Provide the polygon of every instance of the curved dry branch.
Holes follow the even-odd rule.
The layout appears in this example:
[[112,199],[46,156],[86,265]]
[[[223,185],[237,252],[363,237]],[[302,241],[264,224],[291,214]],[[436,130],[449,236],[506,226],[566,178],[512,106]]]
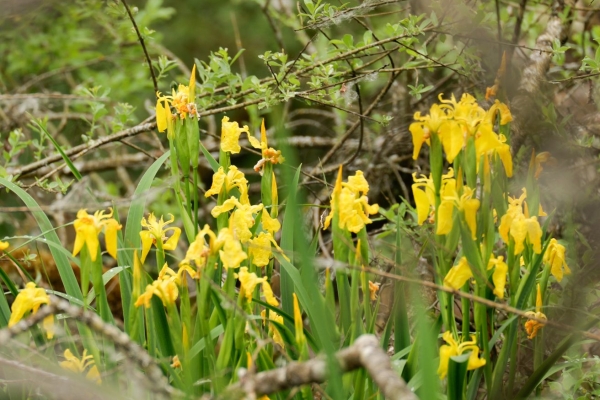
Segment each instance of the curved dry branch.
[[[401,377],[393,370],[389,356],[385,352],[380,346],[377,338],[373,335],[362,335],[349,347],[338,352],[336,358],[343,372],[348,372],[363,367],[379,387],[381,392],[386,399],[395,400],[418,400],[416,394],[412,392]],[[220,398],[254,398],[258,396],[267,395],[302,385],[313,383],[323,383],[327,378],[327,361],[323,356],[304,362],[294,362],[284,367],[255,374],[246,372],[241,374],[239,382],[230,386]]]
[[55,296],[50,296],[50,304],[40,309],[34,314],[11,327],[0,330],[0,347],[7,345],[9,341],[17,335],[27,331],[47,317],[58,313],[62,313],[84,324],[94,331],[106,337],[121,351],[126,355],[127,359],[132,360],[144,370],[148,388],[153,393],[168,399],[178,393],[168,382],[154,358],[147,353],[141,346],[132,340],[128,335],[112,325],[106,323],[95,313],[74,305]]

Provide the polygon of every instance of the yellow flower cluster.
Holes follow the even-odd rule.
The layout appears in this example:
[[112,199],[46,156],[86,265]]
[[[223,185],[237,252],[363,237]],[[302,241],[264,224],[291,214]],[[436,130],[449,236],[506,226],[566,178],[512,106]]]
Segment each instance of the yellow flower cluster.
[[474,97],[468,94],[464,94],[458,103],[453,95],[450,100],[444,100],[441,93],[439,99],[441,104],[433,104],[428,115],[422,116],[420,112],[415,113],[414,118],[417,122],[412,123],[409,128],[414,143],[413,159],[417,158],[423,143],[430,144],[431,135],[438,135],[447,159],[450,164],[465,146],[470,138],[474,138],[477,159],[484,155],[497,154],[503,163],[507,176],[512,176],[512,159],[509,146],[506,142],[506,138],[502,135],[497,135],[493,130],[497,114],[500,113],[500,125],[505,125],[511,121],[512,117],[507,106],[497,100],[487,111],[478,105]]
[[367,215],[378,214],[379,208],[378,204],[369,205],[367,194],[369,190],[369,186],[362,171],[358,170],[354,176],[350,176],[347,182],[342,182],[342,167],[340,165],[336,182],[331,199],[331,209],[329,214],[324,221],[323,230],[328,228],[335,214],[338,214],[338,224],[340,229],[344,229],[353,233],[357,233],[364,228],[366,224],[370,224],[372,222]]
[[[172,95],[162,95],[157,91],[156,116],[158,132],[163,132],[167,130],[169,138],[172,138],[174,131],[173,126],[174,120],[178,118],[184,120],[188,115],[192,117],[198,117],[198,113],[195,101],[195,77],[196,69],[194,64],[189,82],[189,86],[179,85],[177,91],[172,90]],[[171,107],[175,108],[175,114],[172,114]]]
[[166,263],[161,270],[157,279],[151,284],[147,286],[145,292],[139,296],[135,303],[136,308],[143,305],[147,308],[149,308],[151,304],[151,298],[155,296],[159,297],[165,306],[170,304],[174,304],[179,295],[178,285],[187,284],[183,278],[183,273],[187,272],[192,278],[196,277],[195,271],[188,266],[184,265],[180,267],[176,274]]
[[[459,290],[467,281],[473,277],[473,272],[465,256],[462,256],[456,265],[452,267],[444,279],[444,286],[449,287],[455,290]],[[506,283],[506,278],[508,270],[508,266],[504,261],[504,257],[491,255],[490,259],[488,263],[487,270],[494,269],[492,276],[492,281],[494,285],[494,294],[499,298],[503,300]]]
[[265,297],[267,303],[275,307],[279,306],[279,302],[275,297],[271,287],[265,276],[260,278],[254,273],[249,273],[247,267],[241,267],[235,277],[239,279],[240,283],[240,297],[246,298],[247,303],[251,301],[253,293],[257,285],[262,284],[262,291]]

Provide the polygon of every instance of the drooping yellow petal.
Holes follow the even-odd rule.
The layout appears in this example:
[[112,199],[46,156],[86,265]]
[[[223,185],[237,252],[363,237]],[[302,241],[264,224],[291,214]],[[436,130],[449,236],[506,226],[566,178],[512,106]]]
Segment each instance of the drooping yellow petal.
[[[167,114],[164,106],[163,105],[161,100],[158,100],[156,104],[156,116],[157,128],[159,132],[163,132],[167,129],[168,125],[168,123]],[[169,107],[168,103],[166,107]]]
[[409,130],[412,134],[413,146],[413,159],[417,159],[421,148],[423,144],[428,140],[428,136],[425,132],[421,123],[413,123],[409,126]]
[[443,200],[440,205],[438,210],[436,224],[437,222],[437,226],[436,235],[445,235],[451,232],[453,223],[453,219],[454,201],[450,200]]
[[256,286],[266,281],[266,277],[259,278],[255,273],[249,273],[247,267],[241,267],[238,273],[235,274],[235,277],[239,279],[240,283],[240,296],[245,297],[248,302],[250,302],[252,298],[253,293]]
[[472,239],[474,240],[476,239],[477,227],[476,215],[478,210],[480,206],[480,201],[477,199],[467,199],[462,205],[465,217],[466,222],[470,230],[472,235]]
[[209,190],[205,192],[205,197],[208,197],[212,195],[217,195],[220,193],[223,186],[225,182],[226,175],[223,169],[223,167],[219,167],[218,171],[213,175],[212,184]]
[[506,279],[508,270],[508,266],[503,260],[503,255],[496,258],[492,255],[492,256],[488,265],[488,270],[495,266],[495,269],[492,276],[492,280],[494,285],[494,294],[500,299],[504,299],[504,294],[506,283]]
[[442,145],[448,162],[451,163],[461,151],[465,144],[465,140],[462,127],[457,121],[445,121],[440,127],[439,131],[442,141]]
[[223,264],[223,267],[227,269],[232,268],[237,268],[240,266],[241,262],[248,258],[247,254],[243,251],[242,246],[239,240],[234,240],[233,238],[225,242],[223,249],[219,251],[220,257]]
[[121,230],[122,226],[114,219],[108,219],[105,228],[105,242],[107,251],[116,261],[117,257],[117,231]]
[[[11,315],[8,323],[8,327],[12,327],[22,319],[26,313],[31,312],[35,313],[42,304],[50,304],[50,298],[44,289],[35,287],[37,286],[32,282],[28,282],[23,290],[21,290],[16,297],[11,307]],[[44,321],[44,327],[50,328],[48,335],[49,338],[53,337],[54,333],[53,322],[53,318]]]
[[142,244],[142,252],[140,260],[143,264],[155,240],[152,234],[148,231],[143,231],[139,232]]
[[412,189],[417,211],[417,221],[419,225],[422,225],[427,218],[429,214],[431,206],[426,192],[419,188],[418,184],[413,184]]
[[543,232],[536,217],[534,216],[526,219],[526,225],[527,233],[529,240],[533,247],[533,251],[537,254],[540,254],[542,249],[541,244],[541,240]]
[[271,236],[269,233],[261,232],[258,236],[251,240],[250,241],[248,249],[249,256],[252,258],[252,264],[261,267],[268,265],[272,256],[271,245]]
[[473,277],[472,271],[467,261],[466,257],[463,256],[459,261],[458,264],[452,267],[444,279],[444,285],[453,289],[458,290],[471,278]]
[[279,307],[279,302],[277,299],[274,294],[271,286],[267,280],[266,280],[262,282],[262,290],[265,297],[267,303],[275,307]]
[[568,275],[572,273],[566,262],[565,254],[566,250],[564,246],[558,243],[558,241],[554,238],[552,238],[544,255],[544,262],[550,265],[551,269],[551,274],[556,278],[558,282],[561,282],[565,274]]
[[261,220],[263,228],[272,234],[272,235],[279,231],[281,227],[281,225],[278,219],[276,218],[272,218],[267,210],[268,209],[263,209],[261,216]]
[[165,230],[164,229],[164,233],[171,231],[173,232],[171,236],[163,243],[163,249],[166,250],[174,250],[177,246],[179,238],[181,234],[181,229],[177,227],[172,227],[174,228],[169,228]]
[[236,197],[232,196],[221,205],[220,206],[216,206],[212,209],[211,214],[214,218],[218,217],[222,213],[230,211],[234,208],[240,203]]

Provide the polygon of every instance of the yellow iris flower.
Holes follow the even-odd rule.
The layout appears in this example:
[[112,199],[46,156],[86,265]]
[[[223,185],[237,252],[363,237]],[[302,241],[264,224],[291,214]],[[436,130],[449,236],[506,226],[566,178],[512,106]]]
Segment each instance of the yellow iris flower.
[[89,215],[84,208],[77,212],[77,218],[74,222],[74,227],[76,231],[76,235],[73,252],[74,257],[82,250],[84,244],[86,245],[92,262],[96,260],[99,246],[98,236],[104,228],[105,234],[105,242],[107,251],[113,258],[117,259],[117,233],[122,227],[113,217],[113,211],[111,207],[109,214],[104,215],[104,210],[96,211],[93,215]]
[[196,272],[189,267],[189,265],[181,265],[177,273],[176,273],[165,263],[156,280],[151,284],[147,286],[145,292],[139,296],[135,303],[136,308],[143,305],[147,308],[149,308],[151,304],[151,298],[155,296],[159,297],[163,303],[164,307],[175,303],[179,292],[178,285],[187,284],[183,278],[184,272],[187,272],[192,278],[196,278]]
[[259,267],[263,267],[269,264],[270,259],[273,257],[273,253],[271,249],[271,243],[281,254],[283,251],[276,242],[270,232],[262,232],[257,236],[249,241],[248,253],[252,260],[252,264],[253,264]]
[[460,344],[454,339],[450,331],[446,331],[443,335],[443,339],[447,344],[440,346],[440,363],[437,372],[441,379],[445,378],[448,372],[449,363],[451,357],[460,355],[467,352],[471,352],[468,362],[467,370],[473,370],[481,367],[486,364],[486,360],[483,358],[479,358],[479,349],[476,343],[475,336],[471,335],[471,341],[467,341]]
[[558,243],[556,239],[552,238],[545,253],[543,258],[544,262],[551,266],[551,274],[556,278],[558,282],[562,281],[564,275],[568,275],[572,273],[566,262],[565,254],[566,250],[564,246]]
[[0,251],[4,251],[5,250],[9,247],[9,243],[8,242],[4,242],[0,241]]
[[103,383],[102,382],[101,377],[92,355],[88,355],[86,350],[83,351],[82,359],[80,359],[73,355],[70,349],[66,349],[63,354],[66,360],[59,363],[63,369],[71,371],[75,373],[80,374],[84,373],[87,368],[86,378],[99,384]]
[[[499,233],[505,243],[509,243],[509,234],[514,239],[515,245],[514,254],[518,256],[524,249],[525,240],[531,244],[535,253],[540,254],[542,249],[541,244],[542,230],[535,216],[529,217],[528,209],[525,202],[527,190],[523,189],[523,194],[518,198],[513,198],[509,197],[509,205],[506,214],[502,217],[499,229]],[[543,211],[540,206],[540,215]]]
[[440,93],[439,98],[440,104],[435,104],[431,106],[429,114],[424,116],[418,111],[414,116],[415,122],[409,126],[413,141],[413,159],[417,158],[423,143],[430,144],[430,139],[432,134],[438,135],[448,162],[451,163],[465,146],[469,137],[473,137],[475,141],[477,157],[494,152],[500,156],[508,176],[512,176],[512,159],[509,146],[504,143],[505,139],[492,131],[495,123],[495,116],[500,113],[500,124],[504,125],[511,121],[512,117],[506,105],[497,101],[492,106],[487,112],[477,104],[476,99],[468,94],[463,94],[460,101],[456,101],[453,94],[450,99],[444,99]]
[[[539,330],[545,326],[545,323],[533,320],[529,320],[525,322],[525,329],[528,335],[528,339],[532,339],[536,337]],[[524,314],[530,315],[542,320],[547,320],[547,317],[541,312],[542,304],[542,298],[540,286],[541,285],[537,284],[536,305],[536,312],[528,311]]]
[[[158,132],[163,132],[167,130],[169,139],[173,137],[173,119],[178,117],[185,120],[188,115],[197,117],[198,113],[195,101],[195,80],[196,68],[194,64],[190,79],[189,86],[179,84],[177,91],[172,90],[172,95],[162,95],[157,91],[156,116]],[[171,107],[175,109],[175,115],[172,114]]]
[[243,250],[242,245],[239,239],[235,238],[230,228],[222,228],[219,232],[217,239],[218,247],[222,248],[219,252],[220,259],[224,268],[228,269],[231,268],[238,268],[242,262],[248,258],[248,256]]
[[271,287],[266,277],[259,278],[255,273],[249,273],[247,267],[241,267],[235,277],[239,279],[240,283],[240,297],[244,297],[248,303],[252,300],[253,293],[256,287],[261,283],[263,293],[268,304],[277,307],[279,303],[274,295]]
[[[165,226],[173,222],[175,218],[171,215],[171,219],[164,221],[162,215],[159,221],[153,213],[149,213],[148,219],[142,217],[141,226],[147,229],[140,232],[140,236],[142,243],[142,250],[141,261],[143,264],[152,246],[161,241],[163,250],[174,250],[177,246],[178,241],[181,233],[181,229],[177,227],[164,228]],[[166,233],[172,230],[172,235],[167,238]]]
[[[50,298],[43,288],[36,288],[36,284],[32,282],[28,282],[25,288],[18,293],[11,307],[11,315],[8,323],[8,327],[12,327],[22,319],[26,313],[30,311],[35,314],[41,305],[46,304],[50,304]],[[54,316],[51,315],[43,319],[43,326],[46,332],[48,340],[54,338]]]
[[254,224],[255,220],[253,215],[264,209],[262,204],[252,206],[248,203],[245,204],[240,202],[236,197],[232,196],[221,205],[219,206],[215,206],[211,212],[211,215],[216,218],[222,213],[230,211],[235,208],[229,219],[230,228],[235,236],[237,238],[243,243],[248,242],[252,236],[252,233],[250,229]]
[[[193,261],[199,270],[205,266],[208,256],[216,254],[219,250],[216,246],[217,238],[215,234],[206,223],[203,228],[197,235],[194,241],[190,245],[184,259],[180,262],[179,266],[190,265],[192,261]],[[207,235],[209,238],[208,246],[206,240]]]
[[446,182],[442,190],[441,197],[441,201],[437,217],[437,227],[436,234],[443,235],[450,233],[453,223],[453,210],[455,208],[464,213],[465,220],[471,232],[473,241],[475,240],[477,228],[476,217],[477,212],[480,206],[480,201],[474,197],[474,191],[475,190],[463,185],[463,194],[459,197],[455,188],[456,180]]
[[365,225],[373,222],[369,219],[368,215],[376,214],[379,210],[378,204],[369,205],[367,195],[369,186],[364,176],[362,171],[358,170],[355,175],[348,178],[348,182],[342,183],[342,167],[340,166],[336,183],[332,194],[331,203],[331,210],[324,223],[324,229],[328,228],[335,213],[338,213],[339,225],[339,229],[345,229],[356,234],[365,227]]
[[[413,181],[416,182],[412,185],[413,197],[414,197],[417,211],[417,222],[421,226],[430,215],[434,215],[431,211],[435,209],[435,190],[431,174],[427,177],[421,174],[421,178],[417,178],[416,173],[413,173]],[[454,188],[455,184],[454,173],[453,168],[449,168],[449,173],[442,175],[442,192],[444,192],[446,185],[450,185]]]
[[243,203],[248,203],[248,182],[243,172],[239,171],[237,167],[232,165],[229,169],[226,175],[222,167],[219,167],[219,170],[213,175],[213,179],[211,187],[205,194],[205,198],[213,195],[219,195],[223,188],[228,192],[234,188],[238,188],[240,192],[240,201]]
[[[470,266],[465,256],[463,256],[456,265],[452,267],[444,279],[444,286],[449,287],[455,290],[460,290],[468,280],[472,278],[473,274]],[[492,275],[492,280],[494,287],[493,292],[498,298],[503,299],[505,290],[508,267],[504,260],[503,256],[496,257],[492,255],[488,263],[487,270],[495,268]]]

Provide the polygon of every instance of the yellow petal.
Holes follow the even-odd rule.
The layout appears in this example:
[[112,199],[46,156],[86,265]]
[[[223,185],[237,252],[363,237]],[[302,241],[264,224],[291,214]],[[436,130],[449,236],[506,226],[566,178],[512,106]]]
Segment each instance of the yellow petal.
[[472,239],[475,240],[476,238],[477,228],[476,215],[478,210],[480,206],[480,201],[477,199],[467,199],[463,204],[463,208],[466,222],[470,230],[472,235]]
[[114,219],[109,219],[106,224],[105,233],[105,240],[107,252],[115,259],[117,259],[117,231],[121,230],[122,226]]
[[208,197],[212,195],[217,195],[220,193],[226,178],[226,175],[223,169],[223,167],[219,167],[218,171],[213,175],[212,184],[210,189],[205,193],[205,197]]
[[413,150],[413,159],[417,159],[421,148],[423,144],[426,140],[426,136],[423,128],[423,124],[419,123],[413,123],[409,126],[409,130],[412,135],[413,145],[414,149]]
[[[163,102],[159,100],[156,104],[156,116],[157,128],[159,132],[163,132],[167,129],[168,125],[168,124],[167,114],[165,108],[162,103]],[[168,103],[166,107],[169,107]]]
[[445,121],[440,127],[439,132],[441,136],[443,148],[448,162],[452,163],[453,161],[460,152],[465,144],[465,141],[462,128],[458,122],[454,121]]
[[252,259],[252,264],[261,267],[268,265],[272,256],[271,245],[271,236],[269,233],[261,232],[257,237],[251,240],[248,250],[249,255]]
[[221,214],[229,211],[236,207],[239,203],[240,202],[236,198],[232,196],[232,197],[224,202],[221,206],[216,206],[212,209],[211,214],[214,218],[218,217]]
[[9,243],[7,242],[0,241],[0,251],[4,251],[5,250],[9,247]]
[[466,257],[462,257],[457,265],[453,266],[448,273],[444,279],[444,285],[453,289],[458,290],[471,278],[473,277],[471,269],[466,259]]
[[163,245],[163,249],[166,250],[174,250],[177,246],[179,238],[181,233],[181,229],[176,227],[175,227],[165,230],[165,232],[172,229],[173,233],[169,238]]
[[279,231],[281,227],[281,225],[277,218],[272,218],[269,213],[266,209],[263,209],[263,211],[261,215],[261,220],[263,228],[268,231],[273,235],[274,233]]
[[268,304],[273,305],[271,306],[278,307],[279,303],[275,296],[271,287],[268,281],[266,280],[262,282],[262,290],[266,300]]
[[453,218],[454,202],[450,200],[443,200],[440,205],[438,210],[436,224],[437,222],[437,227],[436,234],[441,235],[445,235],[451,232],[453,222]]
[[494,285],[494,294],[500,299],[504,299],[504,294],[506,282],[506,278],[508,270],[507,264],[503,262],[503,256],[499,256],[495,265],[495,269],[492,276],[492,280]]
[[142,252],[140,260],[143,264],[154,242],[154,237],[150,231],[144,230],[140,232],[140,236],[142,244]]
[[529,240],[533,247],[533,251],[537,254],[540,254],[542,249],[541,246],[541,240],[543,232],[535,216],[526,219],[526,225],[527,233]]

